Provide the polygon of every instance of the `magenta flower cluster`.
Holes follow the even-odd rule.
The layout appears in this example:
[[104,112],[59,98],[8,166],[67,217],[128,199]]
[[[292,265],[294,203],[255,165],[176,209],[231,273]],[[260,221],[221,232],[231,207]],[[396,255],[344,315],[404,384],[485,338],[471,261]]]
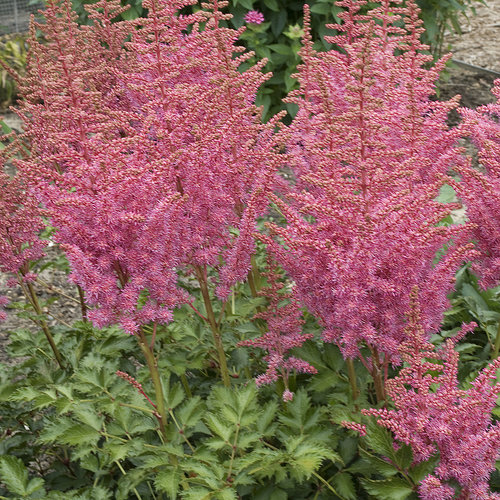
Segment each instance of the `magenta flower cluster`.
[[41,215],[41,211],[36,201],[26,189],[19,177],[10,177],[5,173],[0,171],[0,268],[0,272],[15,274],[20,273],[30,279],[29,266],[30,261],[34,261],[42,257],[46,242],[40,239],[39,235],[45,228]]
[[139,28],[132,28],[133,23],[109,23],[120,9],[118,2],[100,2],[88,8],[95,28],[80,26],[67,14],[65,5],[50,1],[44,13],[46,25],[34,25],[46,34],[42,45],[33,34],[26,97],[20,115],[24,121],[25,137],[31,142],[32,156],[17,163],[21,172],[31,182],[57,230],[56,239],[65,250],[72,267],[72,279],[85,290],[91,319],[98,327],[118,322],[130,334],[149,321],[170,322],[173,307],[193,300],[177,285],[178,271],[206,275],[207,266],[220,268],[219,295],[225,297],[236,280],[244,279],[250,264],[256,219],[264,210],[281,159],[275,152],[274,126],[279,117],[264,126],[254,102],[257,88],[268,77],[260,72],[265,60],[241,73],[238,67],[249,57],[235,43],[240,33],[219,25],[227,17],[217,9],[225,3],[213,2],[211,11],[177,17],[176,12],[193,1],[144,1],[150,15]]
[[[347,9],[340,16],[344,23],[333,26],[340,34],[326,39],[341,49],[318,53],[312,47],[308,13],[306,9],[304,44],[301,53],[303,62],[298,73],[300,89],[292,92],[286,101],[298,104],[298,113],[290,128],[283,133],[295,184],[274,200],[287,221],[286,227],[272,226],[276,239],[269,242],[275,257],[297,284],[297,297],[321,320],[324,341],[337,342],[346,357],[360,357],[360,347],[367,346],[372,352],[371,360],[363,360],[370,369],[387,371],[387,364],[399,364],[399,347],[404,340],[404,323],[412,287],[420,284],[424,326],[427,333],[436,329],[448,304],[446,296],[453,288],[454,275],[461,262],[474,256],[467,226],[443,226],[438,224],[458,205],[436,202],[441,186],[450,181],[447,171],[462,160],[460,150],[456,148],[457,132],[448,128],[445,122],[448,112],[456,106],[456,101],[438,102],[430,100],[444,59],[428,70],[430,56],[424,55],[419,40],[421,29],[416,5],[412,2],[395,9],[385,0],[367,15],[359,12],[365,2],[346,0],[338,4]],[[448,249],[436,264],[435,256],[444,246]]]
[[247,13],[244,17],[245,22],[251,24],[256,24],[258,25],[264,22],[265,19],[263,14],[261,12],[254,10],[252,10]]
[[391,430],[398,441],[412,446],[415,464],[427,460],[439,452],[440,461],[433,474],[425,478],[419,488],[420,497],[426,500],[443,500],[454,498],[455,491],[449,482],[454,481],[461,486],[460,499],[487,500],[500,497],[489,493],[488,478],[494,468],[500,446],[500,423],[492,421],[491,412],[495,408],[500,389],[500,384],[496,384],[500,360],[496,360],[480,373],[467,390],[460,389],[457,376],[459,355],[454,348],[457,341],[476,325],[465,325],[456,337],[448,340],[441,350],[437,350],[428,340],[422,324],[422,313],[415,290],[406,330],[406,339],[400,349],[405,365],[395,378],[387,381],[386,390],[395,406],[395,410],[381,409],[362,410],[363,414],[376,416],[379,424]]

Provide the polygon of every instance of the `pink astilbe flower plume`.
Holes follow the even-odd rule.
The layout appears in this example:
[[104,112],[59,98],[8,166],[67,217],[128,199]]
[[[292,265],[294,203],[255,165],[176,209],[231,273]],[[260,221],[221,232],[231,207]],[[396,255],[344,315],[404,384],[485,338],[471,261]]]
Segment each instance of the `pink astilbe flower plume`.
[[[208,2],[205,10],[189,16],[179,15],[180,8],[197,3],[192,0],[144,0],[149,16],[139,21],[109,22],[122,10],[117,1],[88,7],[93,26],[77,26],[68,1],[50,1],[44,13],[46,24],[34,25],[28,74],[21,88],[24,98],[20,114],[24,121],[25,139],[31,143],[32,156],[17,163],[49,212],[57,240],[66,251],[72,268],[72,279],[84,289],[90,306],[89,317],[99,326],[119,322],[125,330],[133,334],[143,324],[153,321],[169,322],[173,307],[193,300],[177,284],[177,271],[194,270],[204,276],[209,265],[220,269],[219,292],[224,298],[235,281],[244,279],[250,267],[256,218],[264,212],[281,159],[275,151],[274,131],[278,117],[265,125],[261,124],[261,110],[254,105],[257,88],[268,77],[261,72],[265,60],[240,74],[239,65],[252,56],[234,44],[241,32],[222,27],[221,22],[229,17],[219,11],[227,2]],[[35,27],[45,33],[43,45],[35,40]]]
[[4,273],[17,274],[19,273],[29,279],[32,275],[29,271],[29,262],[37,260],[42,257],[46,242],[40,239],[39,235],[45,228],[41,215],[41,211],[36,201],[23,184],[18,176],[12,178],[0,170],[0,271]]
[[293,294],[293,290],[289,291],[282,280],[282,276],[274,262],[268,260],[268,271],[261,274],[267,279],[267,286],[260,290],[258,295],[268,299],[269,303],[265,311],[254,316],[265,320],[267,325],[267,332],[259,338],[239,342],[239,346],[253,346],[265,349],[268,353],[264,359],[268,365],[267,371],[256,378],[256,385],[270,384],[281,378],[286,388],[283,394],[283,401],[291,401],[294,395],[289,389],[288,380],[290,373],[294,370],[298,372],[314,374],[318,371],[307,362],[290,355],[289,350],[302,346],[305,341],[312,338],[313,334],[306,334],[302,332],[303,322],[300,307]]
[[467,165],[459,166],[456,170],[461,174],[462,180],[458,185],[457,190],[467,209],[467,217],[476,224],[473,232],[473,236],[481,255],[473,267],[481,277],[480,283],[486,288],[500,284],[500,226],[499,222],[500,200],[500,79],[496,79],[492,92],[497,99],[494,103],[479,107],[477,110],[463,109],[459,110],[463,118],[462,129],[472,140],[473,144],[478,148],[478,157],[481,168],[477,169]]
[[[405,338],[403,325],[412,286],[420,283],[425,314],[423,324],[427,332],[437,328],[448,303],[446,295],[452,289],[457,268],[472,252],[465,226],[444,227],[438,223],[459,205],[436,202],[440,187],[448,181],[447,171],[462,160],[459,149],[454,147],[459,135],[446,126],[447,112],[456,106],[456,101],[433,102],[434,86],[446,58],[427,70],[431,57],[423,54],[419,38],[422,30],[415,1],[395,2],[379,0],[379,6],[365,14],[359,13],[365,1],[346,0],[338,3],[347,10],[340,14],[343,23],[331,26],[340,34],[326,39],[341,49],[318,54],[314,51],[310,34],[309,11],[305,10],[305,34],[301,54],[303,62],[298,71],[299,90],[292,92],[287,100],[299,106],[297,116],[284,134],[290,166],[294,176],[294,185],[273,199],[287,221],[286,227],[270,226],[276,240],[268,242],[278,261],[297,284],[297,296],[321,322],[325,341],[338,343],[345,357],[360,357],[360,346],[369,346],[373,355],[371,360],[362,360],[373,374],[386,371],[388,363],[400,363],[399,347]],[[446,248],[437,262],[436,255]]]
[[500,385],[496,384],[497,371],[500,367],[500,359],[495,360],[477,376],[468,389],[460,389],[457,377],[459,355],[454,349],[455,343],[476,325],[464,325],[461,332],[453,339],[448,339],[442,348],[438,350],[429,342],[423,326],[423,317],[416,289],[412,293],[412,303],[405,332],[406,340],[401,346],[401,355],[405,364],[397,376],[386,383],[387,394],[394,404],[395,409],[378,409],[362,410],[363,414],[376,416],[378,424],[392,431],[396,440],[411,446],[413,450],[414,463],[422,462],[439,452],[439,463],[433,473],[424,479],[419,487],[420,499],[431,500],[454,498],[454,489],[450,487],[453,481],[461,486],[460,499],[473,499],[482,500],[500,498],[500,494],[490,494],[488,483],[489,476],[494,469],[500,450],[500,424],[492,421],[491,414],[500,391]]

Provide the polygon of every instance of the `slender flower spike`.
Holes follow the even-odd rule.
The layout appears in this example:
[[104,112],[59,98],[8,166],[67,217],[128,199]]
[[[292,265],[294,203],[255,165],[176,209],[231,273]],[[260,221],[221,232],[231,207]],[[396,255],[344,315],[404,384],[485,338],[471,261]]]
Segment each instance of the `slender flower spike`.
[[500,496],[489,491],[488,480],[500,452],[500,423],[492,421],[491,414],[500,391],[500,386],[497,382],[497,371],[500,367],[500,359],[496,360],[479,373],[468,389],[460,389],[457,377],[459,354],[453,349],[456,342],[476,325],[465,325],[456,338],[448,340],[439,351],[428,341],[422,323],[422,314],[415,289],[412,294],[412,303],[405,334],[406,340],[401,347],[401,355],[405,364],[397,376],[386,383],[387,394],[394,404],[395,409],[379,409],[361,410],[366,415],[376,416],[378,424],[392,431],[395,439],[412,447],[415,464],[424,461],[439,452],[439,463],[434,472],[423,480],[419,487],[420,498],[424,500],[442,500],[454,498],[454,489],[450,486],[456,482],[461,488],[460,499],[489,500]]
[[285,386],[283,401],[289,401],[293,399],[293,393],[289,390],[288,379],[292,371],[314,374],[318,371],[308,363],[289,354],[290,350],[301,346],[307,340],[311,338],[313,334],[306,334],[302,333],[303,322],[301,309],[292,292],[286,290],[285,284],[280,280],[281,276],[275,263],[268,262],[268,272],[262,274],[267,278],[268,285],[259,291],[259,295],[268,298],[269,304],[265,312],[256,314],[255,318],[265,319],[267,323],[267,332],[259,338],[244,341],[239,343],[240,346],[253,346],[265,349],[268,353],[264,359],[268,365],[267,371],[256,378],[256,385],[270,384],[281,378]]
[[447,58],[428,68],[431,57],[423,54],[424,47],[419,41],[422,30],[415,1],[397,2],[379,0],[375,8],[361,15],[365,1],[345,0],[337,4],[346,8],[340,15],[342,23],[330,26],[340,33],[326,40],[342,49],[321,53],[314,52],[310,32],[309,9],[305,9],[305,33],[300,53],[303,62],[298,71],[299,89],[291,92],[287,100],[298,105],[298,114],[284,134],[293,184],[273,199],[287,222],[287,226],[270,225],[275,238],[268,243],[278,262],[297,284],[297,298],[322,322],[324,341],[337,343],[347,358],[360,357],[360,348],[366,346],[372,351],[372,360],[363,360],[373,374],[386,372],[389,363],[400,364],[399,347],[404,340],[404,324],[411,288],[420,283],[424,314],[423,325],[427,332],[436,329],[448,304],[446,295],[452,289],[456,270],[472,253],[465,226],[444,226],[439,224],[457,205],[436,202],[441,186],[450,181],[448,170],[462,160],[460,152],[454,145],[459,136],[445,125],[448,111],[456,106],[456,101],[438,102],[431,99],[435,91],[434,84]]
[[247,13],[244,17],[245,22],[251,24],[258,24],[256,25],[263,23],[265,19],[263,14],[261,12],[254,10],[252,10]]
[[41,211],[36,201],[26,189],[19,177],[11,178],[0,170],[0,272],[15,274],[19,273],[24,276],[25,281],[32,281],[36,276],[29,272],[29,262],[42,258],[45,242],[38,237],[45,227],[41,215]]

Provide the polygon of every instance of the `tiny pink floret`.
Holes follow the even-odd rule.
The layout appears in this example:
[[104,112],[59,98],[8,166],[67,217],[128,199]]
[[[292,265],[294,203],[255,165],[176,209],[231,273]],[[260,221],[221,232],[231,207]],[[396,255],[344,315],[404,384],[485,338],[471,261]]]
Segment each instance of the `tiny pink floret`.
[[244,18],[245,22],[251,24],[260,24],[264,22],[264,16],[261,12],[254,10],[252,10],[247,13]]

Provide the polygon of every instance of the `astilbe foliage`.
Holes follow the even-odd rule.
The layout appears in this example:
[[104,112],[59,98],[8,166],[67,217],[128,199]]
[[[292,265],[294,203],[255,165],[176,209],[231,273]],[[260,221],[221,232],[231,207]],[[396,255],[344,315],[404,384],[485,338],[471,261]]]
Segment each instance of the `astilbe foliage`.
[[481,277],[481,284],[485,287],[496,286],[500,281],[500,225],[497,220],[500,208],[500,79],[495,81],[495,85],[492,91],[497,100],[490,104],[482,106],[475,110],[460,108],[460,112],[463,118],[461,126],[465,135],[469,136],[473,143],[478,149],[478,158],[481,168],[475,168],[468,164],[460,166],[456,170],[461,174],[462,180],[457,186],[457,190],[467,209],[467,216],[475,225],[473,232],[473,237],[481,254],[480,258],[474,263],[474,268]]
[[[306,9],[304,43],[301,53],[303,61],[298,73],[300,89],[291,93],[288,101],[298,104],[299,111],[286,134],[287,151],[294,185],[274,200],[286,219],[286,227],[271,227],[277,238],[270,245],[278,261],[297,284],[297,296],[322,323],[324,340],[338,343],[346,357],[359,357],[361,346],[369,346],[373,358],[365,363],[372,370],[387,369],[388,362],[399,363],[399,346],[404,340],[404,314],[408,309],[410,290],[420,283],[425,314],[423,321],[426,332],[435,329],[440,323],[457,267],[471,253],[464,226],[446,227],[438,224],[457,205],[440,203],[435,200],[447,178],[448,169],[462,160],[458,149],[453,148],[459,135],[447,127],[445,122],[448,111],[456,106],[456,101],[433,102],[434,86],[445,59],[428,69],[431,57],[423,54],[419,37],[422,30],[417,8],[413,0],[395,8],[389,1],[381,0],[378,7],[361,16],[359,11],[366,2],[347,0],[338,4],[348,9],[339,15],[343,22],[333,26],[340,34],[326,39],[340,48],[319,54],[313,50]],[[436,264],[436,254],[446,246],[446,250]]]
[[306,334],[302,332],[303,325],[302,314],[299,303],[294,297],[293,290],[287,290],[287,285],[283,282],[282,277],[275,262],[268,260],[268,272],[261,273],[263,277],[267,278],[267,285],[257,293],[261,296],[267,298],[269,302],[264,312],[258,312],[253,319],[262,319],[266,321],[266,331],[261,337],[240,342],[239,346],[253,346],[265,349],[268,353],[264,358],[268,365],[267,371],[256,378],[256,385],[270,384],[282,378],[285,388],[282,398],[286,401],[293,399],[293,394],[290,390],[288,380],[291,372],[308,373],[312,374],[317,373],[316,369],[308,363],[290,354],[290,350],[302,346],[305,341],[313,337],[313,334]]
[[455,491],[452,485],[457,483],[461,488],[458,498],[482,500],[500,498],[499,494],[490,494],[488,482],[490,473],[494,470],[500,449],[500,424],[492,421],[491,412],[495,408],[500,386],[495,384],[497,377],[496,373],[500,366],[500,359],[495,360],[472,381],[469,389],[460,389],[457,376],[459,355],[454,348],[459,339],[476,325],[464,325],[461,332],[454,338],[450,339],[439,349],[430,343],[424,329],[417,290],[412,291],[412,303],[405,332],[406,340],[401,346],[401,355],[405,364],[396,377],[386,382],[387,393],[396,409],[378,409],[362,410],[363,414],[376,416],[378,424],[392,431],[396,440],[411,446],[415,464],[424,461],[439,452],[439,463],[434,472],[423,480],[419,487],[420,497],[425,500],[443,500],[454,497]]
[[[85,290],[88,303],[93,307],[88,316],[99,326],[118,322],[132,334],[142,324],[152,321],[169,322],[173,306],[192,300],[177,284],[177,270],[194,270],[206,278],[208,266],[221,266],[219,293],[225,297],[234,281],[245,278],[250,263],[256,217],[263,211],[280,159],[274,152],[274,129],[277,120],[262,126],[259,110],[254,104],[256,90],[266,77],[260,70],[265,61],[241,73],[237,69],[250,56],[234,43],[241,32],[221,27],[220,22],[227,17],[219,10],[226,2],[203,4],[207,10],[188,16],[179,15],[179,8],[196,3],[191,0],[151,0],[143,2],[149,13],[147,19],[109,23],[121,10],[118,2],[102,2],[88,7],[94,23],[90,28],[77,26],[68,1],[50,1],[44,13],[46,23],[33,25],[28,74],[21,89],[24,98],[20,113],[24,123],[24,140],[30,143],[31,156],[17,163],[20,170],[36,190],[57,231],[56,238],[66,252],[72,268],[72,279]],[[44,43],[36,41],[35,28],[44,33]]]

